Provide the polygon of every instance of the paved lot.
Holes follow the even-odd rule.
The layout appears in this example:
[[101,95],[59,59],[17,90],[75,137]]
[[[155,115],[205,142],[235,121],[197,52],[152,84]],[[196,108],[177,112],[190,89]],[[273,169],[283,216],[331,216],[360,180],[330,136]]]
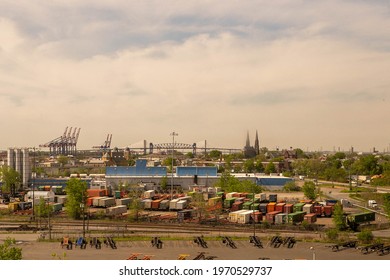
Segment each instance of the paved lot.
[[308,242],[299,242],[291,249],[285,247],[275,248],[270,247],[269,244],[263,244],[265,248],[257,248],[247,241],[243,240],[235,241],[238,249],[233,249],[227,246],[220,241],[209,241],[207,250],[190,241],[165,241],[162,249],[152,248],[150,241],[122,242],[117,242],[117,249],[112,249],[103,245],[101,249],[92,248],[88,245],[86,249],[82,250],[78,247],[71,250],[62,249],[59,242],[38,242],[27,239],[25,234],[23,239],[17,238],[18,242],[17,246],[23,249],[22,254],[24,260],[47,260],[56,259],[79,260],[124,260],[134,253],[139,253],[138,259],[147,255],[156,260],[176,260],[180,254],[184,254],[188,255],[187,259],[193,259],[201,252],[206,252],[206,256],[216,256],[218,260],[253,260],[261,258],[268,258],[272,260],[293,259],[313,259],[313,253],[318,260],[390,260],[390,255],[379,256],[376,252],[364,255],[358,249],[345,249],[338,252],[332,252],[331,248],[327,247],[329,244]]

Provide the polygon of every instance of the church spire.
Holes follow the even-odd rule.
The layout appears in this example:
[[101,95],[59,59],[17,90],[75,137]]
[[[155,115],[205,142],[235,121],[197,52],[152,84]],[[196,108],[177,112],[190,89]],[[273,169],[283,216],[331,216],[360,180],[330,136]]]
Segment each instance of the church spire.
[[246,145],[246,147],[250,147],[249,133],[249,131],[247,131]]
[[254,146],[256,153],[256,155],[259,155],[260,153],[259,141],[258,136],[258,131],[256,130],[255,144],[255,148]]

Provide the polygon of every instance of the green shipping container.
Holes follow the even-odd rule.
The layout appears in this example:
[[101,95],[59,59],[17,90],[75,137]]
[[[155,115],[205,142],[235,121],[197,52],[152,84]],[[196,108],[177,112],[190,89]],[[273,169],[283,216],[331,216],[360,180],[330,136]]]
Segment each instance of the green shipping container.
[[305,217],[306,212],[300,211],[298,212],[296,212],[288,214],[288,223],[293,224],[302,222],[304,219],[304,215]]
[[297,203],[295,204],[294,204],[293,208],[293,212],[301,212],[303,209],[303,205],[304,207],[305,203]]
[[243,202],[243,206],[242,209],[246,210],[250,210],[250,208],[252,204],[253,203],[249,201],[244,203]]
[[237,198],[228,198],[230,199],[225,199],[224,204],[224,208],[231,208],[236,199]]
[[255,203],[250,206],[250,210],[259,210],[260,203],[259,205],[259,203]]

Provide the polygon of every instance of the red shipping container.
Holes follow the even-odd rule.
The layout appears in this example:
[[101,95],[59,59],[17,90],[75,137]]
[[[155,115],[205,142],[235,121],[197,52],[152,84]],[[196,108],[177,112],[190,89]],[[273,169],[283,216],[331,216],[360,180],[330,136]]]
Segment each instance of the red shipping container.
[[314,206],[314,213],[318,216],[316,217],[321,217],[323,213],[323,206],[319,205],[315,205],[317,206]]
[[253,214],[252,212],[251,216],[252,220],[256,221],[255,222],[255,223],[259,223],[262,222],[263,218],[262,212],[256,212]]
[[89,197],[100,197],[105,196],[105,190],[97,189],[87,189],[88,198]]
[[270,202],[272,203],[268,203],[267,208],[267,213],[274,212],[276,207],[276,203],[274,202]]
[[317,217],[315,213],[310,213],[312,214],[308,214],[304,216],[304,221],[308,222],[310,224],[315,223],[317,221]]
[[326,217],[331,217],[333,212],[333,206],[323,206],[323,212]]
[[284,212],[284,208],[286,204],[287,203],[277,203],[275,207],[275,211],[277,211]]
[[285,204],[284,209],[284,213],[289,213],[287,214],[293,213],[293,204]]
[[268,222],[273,224],[275,221],[275,216],[280,213],[282,212],[278,211],[272,211],[274,212],[269,212],[267,213],[265,218]]

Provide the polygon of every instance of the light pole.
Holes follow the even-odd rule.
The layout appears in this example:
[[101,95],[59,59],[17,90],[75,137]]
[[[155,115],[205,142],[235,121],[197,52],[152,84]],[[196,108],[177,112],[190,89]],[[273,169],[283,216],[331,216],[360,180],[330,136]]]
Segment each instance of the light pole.
[[310,247],[310,249],[312,252],[312,259],[315,260],[316,260],[316,256],[314,247]]
[[82,202],[80,203],[80,207],[82,211],[83,225],[83,239],[85,239],[85,207],[84,194],[82,194]]
[[172,132],[170,135],[172,136],[172,151],[171,168],[171,192],[170,190],[171,199],[173,199],[173,190],[174,178],[173,174],[174,160],[174,148],[175,144],[174,140],[175,136],[179,136],[178,135],[176,132]]

